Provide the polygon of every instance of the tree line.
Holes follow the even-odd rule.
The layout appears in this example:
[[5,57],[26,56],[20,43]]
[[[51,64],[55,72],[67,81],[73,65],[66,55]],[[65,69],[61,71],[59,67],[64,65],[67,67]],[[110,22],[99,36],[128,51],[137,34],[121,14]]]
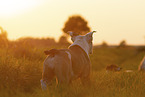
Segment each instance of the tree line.
[[[68,46],[71,44],[68,42],[68,38],[69,36],[67,32],[69,31],[73,31],[74,32],[78,35],[84,35],[89,32],[91,31],[91,29],[88,25],[87,19],[86,21],[82,16],[78,15],[72,15],[72,17],[71,15],[65,23],[64,22],[64,27],[62,29],[63,33],[62,37],[61,35],[58,42],[54,41],[56,40],[52,38],[47,37],[49,38],[36,38],[28,37],[17,39],[16,41],[12,41],[8,40],[7,35],[7,31],[5,31],[1,26],[0,29],[0,47],[2,47],[14,45],[25,44],[29,45],[33,47],[37,46],[38,47],[46,47],[50,46],[48,47],[55,46]],[[126,41],[124,40],[122,40],[118,46],[119,47],[126,47],[127,45]],[[101,45],[101,47],[108,47],[108,46],[107,42],[103,41]]]

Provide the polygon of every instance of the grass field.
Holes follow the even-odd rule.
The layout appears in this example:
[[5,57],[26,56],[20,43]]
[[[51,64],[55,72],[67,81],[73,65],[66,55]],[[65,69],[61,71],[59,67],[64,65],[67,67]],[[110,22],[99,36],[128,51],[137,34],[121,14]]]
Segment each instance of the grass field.
[[[56,86],[55,82],[55,78],[53,81],[53,85],[49,87],[47,91],[42,91],[40,86],[40,82],[42,71],[43,62],[46,56],[43,53],[44,50],[50,48],[38,48],[34,47],[32,48],[28,46],[24,45],[25,46],[8,47],[0,48],[0,97],[144,97],[145,93],[145,73],[141,72],[138,72],[138,67],[145,53],[144,51],[139,52],[136,48],[131,47],[127,48],[99,48],[95,47],[91,56],[90,54],[92,64],[91,79],[91,83],[88,87],[88,85],[84,86],[82,85],[79,79],[74,81],[73,82],[70,86]],[[110,64],[115,64],[121,67],[122,67],[122,71],[118,72],[112,72],[106,73],[105,68],[108,65],[112,65]],[[133,70],[134,72],[129,73],[123,72],[126,70]]]

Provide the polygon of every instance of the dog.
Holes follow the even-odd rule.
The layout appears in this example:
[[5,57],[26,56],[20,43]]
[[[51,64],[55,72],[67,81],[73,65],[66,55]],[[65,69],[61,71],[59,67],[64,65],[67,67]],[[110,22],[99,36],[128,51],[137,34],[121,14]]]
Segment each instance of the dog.
[[90,32],[85,35],[77,35],[77,34],[73,32],[68,32],[68,33],[71,37],[72,42],[73,40],[73,44],[70,45],[68,49],[52,49],[48,51],[44,51],[45,54],[48,55],[44,62],[43,67],[42,79],[40,80],[42,89],[45,90],[47,87],[47,85],[51,85],[51,82],[55,75],[58,81],[58,84],[69,84],[74,80],[78,78],[80,78],[83,85],[84,84],[89,83],[90,77],[90,68],[91,64],[89,56],[89,54],[92,54],[93,45],[92,40],[93,42],[93,33],[97,31],[92,31],[94,32]]
[[141,62],[138,69],[140,71],[145,71],[145,55]]
[[121,70],[122,68],[116,65],[112,64],[108,66],[107,65],[106,70],[107,72],[112,71],[116,72]]

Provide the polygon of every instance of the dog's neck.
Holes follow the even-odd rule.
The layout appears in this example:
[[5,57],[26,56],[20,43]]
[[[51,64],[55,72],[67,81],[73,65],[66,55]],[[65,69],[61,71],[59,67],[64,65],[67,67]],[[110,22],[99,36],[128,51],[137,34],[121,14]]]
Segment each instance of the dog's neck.
[[78,41],[73,41],[75,42],[68,47],[70,47],[76,45],[80,46],[86,53],[89,57],[89,47],[88,43],[84,42],[86,41],[76,40]]

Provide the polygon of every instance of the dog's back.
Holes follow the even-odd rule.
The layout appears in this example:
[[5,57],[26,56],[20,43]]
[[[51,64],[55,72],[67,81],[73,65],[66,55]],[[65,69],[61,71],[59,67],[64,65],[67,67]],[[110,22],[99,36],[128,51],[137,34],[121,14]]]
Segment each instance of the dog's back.
[[90,60],[86,53],[85,52],[82,48],[76,45],[72,46],[68,49],[62,49],[56,50],[58,49],[52,49],[48,51],[45,51],[45,54],[48,55],[49,55],[44,62],[44,65],[46,65],[50,68],[53,68],[54,70],[54,72],[57,77],[59,82],[63,83],[66,82],[64,83],[69,83],[71,81],[71,77],[73,79],[75,79],[79,77],[83,79],[81,80],[85,80],[82,78],[86,78],[89,77],[90,73]]
[[90,73],[90,63],[91,65],[89,57],[87,55],[83,49],[77,45],[73,45],[75,46],[71,46],[69,49],[71,54],[71,59],[73,72],[74,74],[73,79],[75,79],[79,77],[81,78],[85,78],[89,77]]

